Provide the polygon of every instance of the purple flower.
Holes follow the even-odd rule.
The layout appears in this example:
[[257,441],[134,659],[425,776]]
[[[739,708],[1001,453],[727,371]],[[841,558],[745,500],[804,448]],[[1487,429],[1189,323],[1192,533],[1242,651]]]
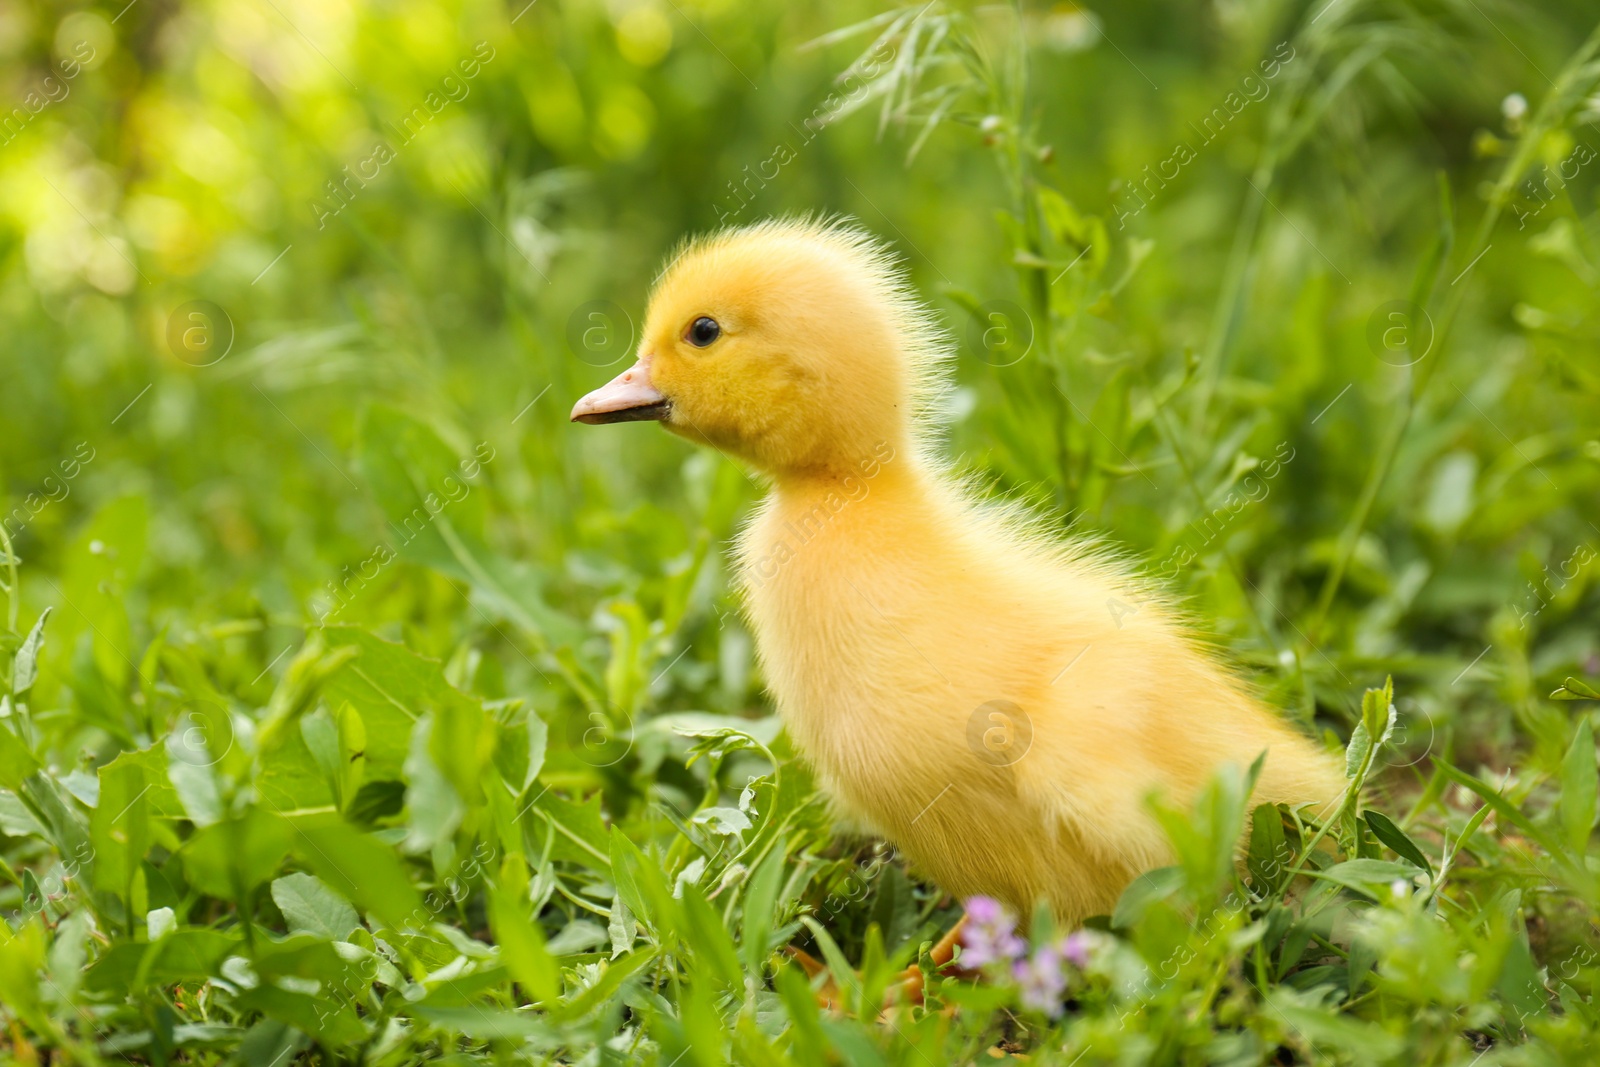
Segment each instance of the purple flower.
[[1002,919],[1006,914],[1004,907],[999,902],[992,898],[980,895],[969,898],[966,902],[966,913],[970,924],[992,924]]
[[1092,949],[1096,946],[1097,940],[1089,931],[1079,930],[1068,935],[1061,943],[1060,952],[1062,957],[1079,969],[1087,967]]
[[961,939],[963,947],[962,963],[974,967],[982,967],[991,963],[1016,960],[1026,952],[1026,944],[1015,934],[1015,920],[1000,903],[991,898],[977,895],[966,902],[967,916]]
[[1026,1008],[1042,1012],[1053,1018],[1062,1013],[1062,997],[1067,985],[1067,978],[1061,967],[1062,957],[1052,946],[1041,946],[1030,960],[1017,960],[1013,966],[1013,976],[1019,987],[1021,1004]]

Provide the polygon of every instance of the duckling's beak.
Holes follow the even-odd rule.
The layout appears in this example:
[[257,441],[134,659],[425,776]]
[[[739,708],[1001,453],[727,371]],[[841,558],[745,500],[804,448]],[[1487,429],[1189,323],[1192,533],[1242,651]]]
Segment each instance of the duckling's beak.
[[645,355],[638,363],[609,382],[581,398],[571,412],[571,421],[595,424],[666,419],[670,409],[670,401],[652,385],[649,370],[649,356]]

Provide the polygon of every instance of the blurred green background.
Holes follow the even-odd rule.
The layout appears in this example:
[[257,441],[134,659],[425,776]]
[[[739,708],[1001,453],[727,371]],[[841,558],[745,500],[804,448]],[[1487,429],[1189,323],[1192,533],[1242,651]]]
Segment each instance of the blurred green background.
[[[888,9],[849,0],[742,6],[725,0],[538,0],[532,3],[133,2],[0,4],[0,402],[0,488],[9,538],[7,652],[52,608],[31,699],[36,747],[62,776],[160,741],[179,696],[203,689],[233,709],[235,728],[259,719],[319,621],[359,626],[445,662],[449,681],[484,701],[523,701],[552,727],[543,781],[576,795],[602,788],[610,819],[664,796],[694,806],[704,772],[652,741],[612,763],[582,751],[591,722],[612,738],[661,713],[770,714],[723,560],[761,485],[727,461],[643,424],[595,432],[566,421],[573,400],[625,367],[652,280],[683,236],[782,213],[844,213],[892,244],[953,338],[949,452],[986,492],[1030,502],[1060,529],[1119,543],[1176,591],[1281,706],[1332,740],[1349,735],[1364,688],[1395,676],[1402,732],[1380,788],[1408,799],[1434,756],[1535,783],[1560,765],[1574,713],[1546,698],[1565,678],[1600,675],[1600,83],[1591,0],[1231,0]],[[430,488],[449,497],[444,522],[405,523]],[[838,938],[854,953],[865,914],[849,913]],[[163,646],[199,672],[183,680]],[[19,867],[41,853],[6,845]]]
[[[317,592],[371,555],[385,528],[356,455],[362,407],[387,404],[424,417],[460,451],[481,440],[497,450],[480,494],[494,551],[526,563],[545,600],[581,623],[607,595],[651,598],[684,555],[709,538],[713,571],[694,589],[696,620],[730,608],[717,560],[755,486],[723,463],[647,426],[593,434],[566,424],[571,400],[621,367],[652,278],[683,235],[787,211],[845,212],[893,243],[960,345],[952,452],[987,482],[1161,561],[1190,543],[1196,563],[1163,570],[1239,643],[1330,673],[1302,630],[1407,380],[1367,344],[1368,319],[1387,301],[1408,299],[1442,222],[1437,177],[1445,174],[1460,235],[1429,310],[1462,293],[1460,311],[1380,490],[1317,645],[1348,647],[1366,682],[1387,670],[1432,670],[1447,681],[1489,642],[1497,648],[1429,714],[1454,718],[1468,694],[1499,678],[1515,706],[1540,678],[1581,666],[1599,651],[1593,625],[1568,627],[1594,578],[1586,568],[1520,627],[1540,576],[1597,535],[1595,167],[1569,164],[1579,143],[1600,146],[1600,103],[1576,99],[1537,146],[1482,259],[1451,285],[1516,134],[1588,30],[1588,4],[1418,3],[1317,7],[1269,2],[1034,7],[977,9],[972,26],[1004,78],[1018,33],[1029,43],[1023,136],[984,115],[998,105],[918,42],[888,41],[889,72],[959,89],[929,136],[890,78],[836,82],[873,43],[873,31],[820,40],[881,10],[855,3],[330,4],[7,4],[0,18],[5,100],[17,105],[0,154],[0,299],[5,325],[0,472],[22,569],[24,615],[58,606],[46,684],[66,683],[80,619],[59,597],[83,523],[110,500],[139,497],[145,552],[115,579],[133,651],[151,637],[253,618],[262,628],[239,636],[265,664],[315,617]],[[1076,215],[1104,220],[1094,252],[1051,288],[1058,325],[1016,365],[985,352],[974,303],[1004,299],[1026,308],[1038,277],[1055,278],[1082,248],[1063,243],[1047,271],[1018,267],[1013,152],[1031,156],[1023,181],[1053,186]],[[409,561],[384,569],[341,618],[382,628],[442,657],[469,640],[500,641],[456,590]],[[1242,456],[1269,458],[1283,441],[1295,459],[1210,545],[1191,526],[1226,500]],[[693,648],[727,708],[756,699],[747,646],[731,620]],[[1277,49],[1294,56],[1208,145],[1201,124]],[[1197,156],[1135,216],[1129,190],[1184,142]],[[195,300],[224,311],[215,338],[181,345]],[[1185,456],[1180,463],[1151,399],[1162,398]],[[94,456],[71,480],[58,468],[81,446]]]

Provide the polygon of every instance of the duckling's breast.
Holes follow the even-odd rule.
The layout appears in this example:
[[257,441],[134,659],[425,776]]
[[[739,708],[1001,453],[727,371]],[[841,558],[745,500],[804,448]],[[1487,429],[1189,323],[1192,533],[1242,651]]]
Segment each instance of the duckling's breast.
[[1027,644],[995,631],[995,618],[1007,618],[1007,606],[961,547],[959,536],[915,489],[885,473],[854,488],[822,485],[777,493],[756,516],[742,538],[740,560],[747,608],[767,684],[796,746],[815,767],[829,791],[868,825],[892,837],[902,837],[930,800],[956,776],[985,771],[982,751],[974,752],[969,719],[990,701],[1017,701],[1028,674],[1012,662]]

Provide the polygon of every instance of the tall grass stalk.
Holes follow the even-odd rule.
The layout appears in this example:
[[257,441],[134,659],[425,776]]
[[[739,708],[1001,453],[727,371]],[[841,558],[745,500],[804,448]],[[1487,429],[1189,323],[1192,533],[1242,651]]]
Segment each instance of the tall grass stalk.
[[11,538],[1,522],[0,525],[0,552],[4,553],[4,562],[8,579],[0,585],[7,597],[7,630],[12,633],[16,632],[19,616],[20,588],[18,582],[18,563]]
[[[1416,406],[1429,381],[1438,371],[1447,352],[1446,343],[1467,291],[1458,281],[1449,286],[1434,330],[1433,359],[1424,361],[1410,376],[1410,382],[1371,466],[1356,509],[1342,533],[1336,557],[1319,594],[1308,631],[1310,641],[1318,640],[1334,599],[1415,412]],[[1546,134],[1563,123],[1579,101],[1600,79],[1600,23],[1570,58],[1525,129],[1490,194],[1472,241],[1460,258],[1465,273],[1488,248],[1490,240],[1517,183],[1528,168]],[[1426,308],[1448,255],[1437,255],[1438,261],[1421,299],[1413,296],[1413,304]],[[1445,201],[1443,226],[1449,227],[1449,204]]]
[[[1407,38],[1385,22],[1354,26],[1352,46],[1340,57],[1334,47],[1344,42],[1340,32],[1364,6],[1358,2],[1327,6],[1315,14],[1308,7],[1305,22],[1291,40],[1296,53],[1305,52],[1307,59],[1291,70],[1268,116],[1266,132],[1242,197],[1241,208],[1201,361],[1190,423],[1192,431],[1202,432],[1246,311],[1261,230],[1260,222],[1281,165],[1291,159],[1337,99],[1366,68]],[[1315,77],[1329,57],[1338,59],[1332,70],[1319,81]]]

